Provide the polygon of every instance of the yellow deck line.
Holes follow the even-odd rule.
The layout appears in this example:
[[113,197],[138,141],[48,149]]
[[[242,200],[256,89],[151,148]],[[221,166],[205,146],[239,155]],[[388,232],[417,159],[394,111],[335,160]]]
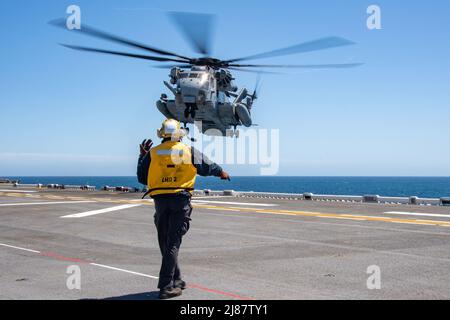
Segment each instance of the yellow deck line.
[[[384,222],[408,224],[419,225],[426,225],[435,226],[450,227],[450,221],[416,219],[408,219],[387,217],[346,214],[314,212],[306,211],[300,211],[277,209],[267,209],[229,206],[220,206],[204,204],[193,204],[193,207],[205,209],[252,213],[259,213],[294,216],[314,217],[336,219],[341,219],[359,221],[369,221]],[[0,196],[21,197],[35,197],[40,196],[40,198],[54,199],[89,200],[100,202],[140,204],[147,205],[153,205],[153,202],[149,202],[148,200],[132,199],[129,200],[125,199],[95,198],[67,196],[59,196],[42,194],[40,195],[34,195],[22,193],[4,192],[0,192]]]
[[[237,210],[241,212],[253,212],[273,214],[281,214],[311,217],[331,218],[336,219],[343,219],[361,221],[376,221],[381,222],[402,223],[420,225],[430,225],[450,227],[450,221],[431,220],[409,219],[404,219],[385,217],[379,217],[358,215],[344,214],[327,213],[313,212],[301,211],[265,209],[258,209],[235,207],[227,207],[230,209]],[[196,207],[200,207],[208,209],[219,208],[223,209],[222,207],[205,205],[200,206],[195,204]]]

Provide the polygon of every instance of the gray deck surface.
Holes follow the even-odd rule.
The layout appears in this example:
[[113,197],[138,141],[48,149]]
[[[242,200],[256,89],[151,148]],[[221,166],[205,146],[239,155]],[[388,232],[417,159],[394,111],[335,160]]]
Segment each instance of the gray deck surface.
[[[184,239],[179,257],[183,276],[190,286],[179,299],[446,299],[450,299],[450,207],[370,204],[221,197],[202,197],[195,200],[191,228]],[[108,192],[79,192],[20,189],[20,193],[13,189],[1,187],[0,196],[0,299],[153,299],[157,298],[156,285],[161,260],[153,220],[154,207],[150,201],[140,201],[140,194],[120,194]],[[67,267],[77,265],[81,270],[81,290],[69,290],[66,285]],[[372,265],[379,266],[381,273],[381,289],[369,290],[366,284],[368,277],[367,268]],[[72,218],[63,216],[120,206],[129,204],[137,205],[119,210]]]

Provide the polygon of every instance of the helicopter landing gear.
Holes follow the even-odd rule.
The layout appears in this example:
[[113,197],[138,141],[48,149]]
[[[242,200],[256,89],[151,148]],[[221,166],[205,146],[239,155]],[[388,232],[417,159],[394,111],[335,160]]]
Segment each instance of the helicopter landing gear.
[[196,113],[197,108],[198,110],[197,106],[192,106],[191,109],[191,118],[194,119],[195,119]]
[[189,136],[190,130],[187,126],[187,122],[183,122],[183,126],[179,129],[185,130],[184,131],[187,136],[188,134]]
[[184,117],[187,118],[190,116],[193,119],[195,119],[196,111],[198,109],[196,105],[194,104],[186,104],[186,107],[184,111]]
[[184,122],[184,127],[180,128],[185,131],[185,136],[192,142],[197,142],[197,139],[194,138],[189,136],[190,132],[190,130],[187,126],[187,124],[188,123]]
[[233,135],[235,138],[239,138],[240,132],[237,128],[237,125],[234,126],[234,131]]
[[239,138],[240,132],[239,130],[235,129],[233,130],[227,130],[226,132],[226,136],[229,137],[234,138],[232,137]]

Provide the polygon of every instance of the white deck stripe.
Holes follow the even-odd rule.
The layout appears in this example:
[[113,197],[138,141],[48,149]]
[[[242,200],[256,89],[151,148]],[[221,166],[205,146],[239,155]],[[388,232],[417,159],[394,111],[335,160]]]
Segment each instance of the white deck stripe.
[[192,200],[201,199],[208,199],[225,198],[235,198],[232,196],[194,196],[193,195]]
[[51,202],[36,202],[16,203],[0,203],[0,206],[23,206],[38,205],[42,205],[61,204],[73,204],[84,203],[88,203],[97,202],[95,201],[55,201]]
[[392,211],[388,212],[385,212],[385,214],[389,214],[404,215],[421,216],[439,217],[445,217],[450,218],[450,215],[442,214],[425,213],[413,212],[405,212]]
[[105,265],[94,263],[90,263],[90,265],[96,266],[104,268],[113,270],[118,271],[124,272],[136,275],[145,277],[154,279],[158,279],[158,277],[146,274],[141,273],[128,270]]
[[113,207],[97,210],[90,211],[74,214],[63,216],[60,218],[79,218],[86,217],[99,214],[110,212],[127,209],[130,208],[140,206],[143,204],[127,204],[125,205],[115,206]]
[[20,250],[24,251],[33,252],[31,253],[36,253],[40,254],[40,251],[33,250],[20,247],[4,244],[0,243],[0,246],[2,246],[6,247]]
[[[90,265],[108,269],[112,270],[119,271],[131,274],[145,277],[154,279],[158,279],[158,277],[156,276],[141,273],[124,269],[119,268],[101,264],[93,263],[89,263]],[[19,250],[24,251],[40,254],[41,253],[40,251],[24,248],[0,243],[0,246],[2,246],[10,248]]]
[[35,193],[38,191],[32,190],[25,190],[9,189],[0,189],[0,192],[6,192],[23,193]]
[[279,205],[273,204],[254,203],[232,202],[220,201],[199,200],[195,200],[193,197],[192,202],[195,203],[202,203],[221,204],[240,205],[249,206],[253,206],[272,207],[277,206]]

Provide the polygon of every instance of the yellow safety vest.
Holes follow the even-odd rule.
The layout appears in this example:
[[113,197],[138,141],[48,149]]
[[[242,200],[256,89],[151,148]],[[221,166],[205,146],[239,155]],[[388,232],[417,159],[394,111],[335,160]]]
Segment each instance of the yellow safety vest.
[[191,148],[181,142],[173,141],[166,141],[150,150],[151,156],[151,160],[149,170],[147,183],[148,187],[148,193],[152,196],[163,194],[172,194],[187,191],[191,193],[194,189],[197,171],[196,167],[192,163],[192,157]]

